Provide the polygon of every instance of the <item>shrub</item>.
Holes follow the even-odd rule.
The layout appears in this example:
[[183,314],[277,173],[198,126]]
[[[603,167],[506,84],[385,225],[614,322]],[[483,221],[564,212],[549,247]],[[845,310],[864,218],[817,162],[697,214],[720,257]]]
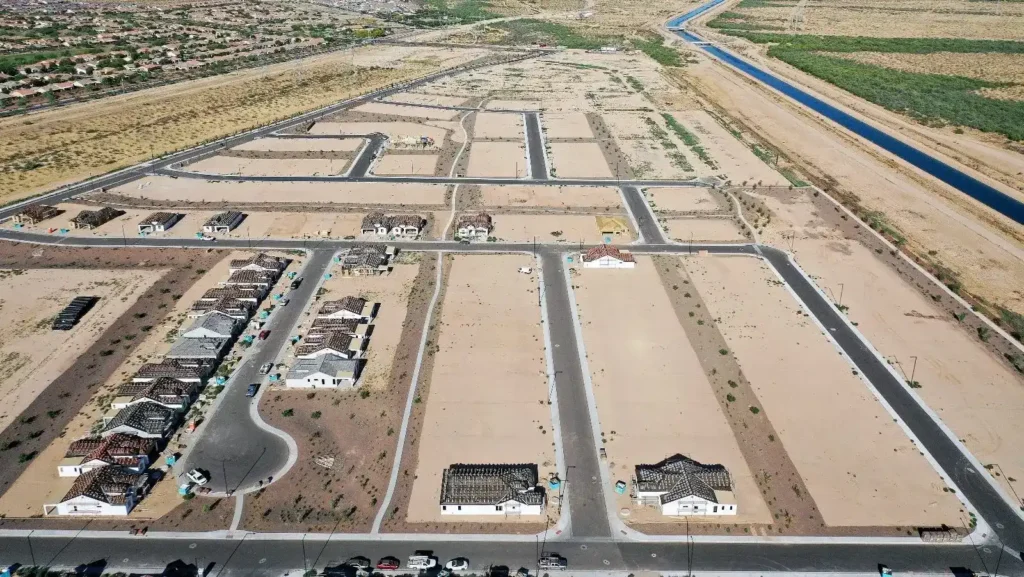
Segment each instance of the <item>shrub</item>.
[[728,402],[733,402],[736,400],[735,396],[730,393],[726,396]]
[[760,412],[759,408],[755,406],[750,406],[749,409],[751,413],[756,415],[757,414]]
[[720,356],[721,355],[726,355],[729,353],[728,349],[722,348],[723,349],[719,349]]
[[315,411],[311,414],[311,418],[314,419],[319,419],[322,415],[321,411]]
[[290,408],[283,411],[281,412],[282,416],[286,417],[290,417],[294,415],[294,410]]

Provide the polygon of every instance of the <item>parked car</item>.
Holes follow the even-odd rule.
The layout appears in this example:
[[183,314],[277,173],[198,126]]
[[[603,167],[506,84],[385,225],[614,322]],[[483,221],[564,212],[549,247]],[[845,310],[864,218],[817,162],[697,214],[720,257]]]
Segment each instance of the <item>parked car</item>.
[[246,396],[250,398],[255,397],[259,389],[259,383],[251,383],[247,389]]
[[270,329],[264,329],[258,333],[258,339],[260,340],[264,340],[268,337],[270,333]]
[[297,289],[301,285],[303,281],[303,277],[301,277],[294,279],[290,284],[290,289],[293,290]]
[[285,298],[284,298],[279,301],[279,305],[282,306],[286,306],[289,304],[290,300],[291,299]]
[[203,234],[200,238],[204,241],[216,241],[216,237],[211,236]]
[[382,570],[396,570],[400,568],[400,562],[398,558],[388,556],[380,559],[376,566],[377,569]]
[[370,568],[371,562],[368,558],[361,556],[356,556],[347,560],[344,565],[346,565],[360,569],[366,569]]
[[567,560],[563,557],[557,554],[550,554],[538,559],[538,567],[543,570],[565,570],[567,567]]
[[464,570],[468,569],[469,565],[468,559],[462,557],[458,557],[450,560],[445,564],[445,568],[451,570]]
[[428,555],[417,554],[409,557],[408,568],[420,570],[430,569],[437,566],[437,561],[435,557]]
[[260,370],[260,374],[265,375],[269,374],[270,372],[273,368],[273,363],[268,362],[261,366]]
[[209,476],[198,468],[194,468],[188,472],[186,476],[189,480],[200,486],[206,485],[210,480]]

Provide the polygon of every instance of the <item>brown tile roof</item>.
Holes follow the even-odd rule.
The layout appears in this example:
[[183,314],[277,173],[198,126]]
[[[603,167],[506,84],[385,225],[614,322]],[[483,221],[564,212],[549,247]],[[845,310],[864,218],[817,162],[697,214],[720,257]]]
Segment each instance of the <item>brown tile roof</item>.
[[329,331],[322,333],[307,335],[307,340],[296,348],[296,356],[302,356],[316,353],[326,348],[329,348],[339,352],[343,352],[348,351],[353,339],[352,335],[341,331]]
[[490,229],[492,226],[492,220],[491,216],[485,213],[481,213],[474,215],[465,215],[460,217],[456,228],[463,228],[469,225],[471,225],[477,228],[483,228]]
[[255,265],[265,269],[276,270],[281,270],[286,267],[286,262],[282,259],[276,257],[272,257],[263,253],[260,253],[247,259],[235,259],[230,262],[230,269],[239,269],[248,266]]
[[135,474],[115,466],[110,466],[91,471],[78,477],[67,494],[62,498],[61,503],[80,496],[85,496],[114,505],[120,505],[125,503],[128,496],[144,484],[147,478],[147,474]]
[[594,261],[606,256],[609,256],[624,262],[634,262],[634,258],[632,254],[606,245],[600,245],[590,249],[584,254],[583,259],[586,262]]
[[152,455],[156,449],[156,443],[151,439],[145,439],[118,433],[105,438],[90,438],[73,441],[67,451],[65,457],[70,458],[82,457],[82,463],[97,460],[113,465],[134,466],[138,465],[138,457]]
[[195,392],[198,386],[193,382],[189,383],[166,377],[161,377],[152,381],[146,382],[132,382],[121,385],[117,392],[117,396],[131,396],[133,401],[144,399],[148,399],[158,402],[172,404],[187,403]]
[[72,219],[73,224],[83,226],[98,227],[107,222],[125,214],[125,212],[120,210],[109,207],[103,207],[98,210],[93,211],[85,210],[81,211],[77,216]]
[[329,331],[341,331],[350,333],[354,333],[357,327],[362,323],[357,319],[342,319],[318,318],[313,321],[309,331],[310,334],[321,333]]
[[162,377],[198,379],[205,376],[206,371],[200,368],[185,366],[173,359],[165,359],[159,363],[151,363],[143,364],[136,373],[135,377],[140,378],[153,379]]
[[51,218],[52,218],[62,213],[63,211],[53,206],[39,204],[26,207],[17,217],[21,217],[17,220],[28,219],[37,222]]
[[177,219],[178,215],[176,213],[164,212],[154,212],[143,219],[139,224],[142,225],[148,225],[153,223],[160,224],[165,224],[173,220]]
[[219,300],[223,298],[230,299],[244,299],[249,300],[253,299],[258,300],[261,298],[263,290],[259,287],[251,286],[232,285],[230,286],[218,287],[207,290],[198,300],[203,301],[212,301]]
[[347,311],[356,314],[361,314],[365,306],[367,301],[361,298],[350,296],[346,296],[339,300],[325,301],[321,307],[319,314],[324,316],[333,314],[340,311]]
[[275,279],[273,275],[264,271],[250,270],[238,270],[230,275],[229,279],[223,284],[228,285],[241,284],[264,285],[269,285],[274,283]]
[[193,303],[191,310],[198,312],[207,312],[216,311],[231,315],[241,313],[249,314],[256,304],[248,300],[243,300],[232,298],[221,298],[213,301],[207,300],[200,300]]
[[168,431],[168,427],[173,424],[176,419],[176,411],[155,403],[146,402],[132,405],[120,410],[104,428],[105,432],[121,426],[126,426],[144,433],[162,435]]

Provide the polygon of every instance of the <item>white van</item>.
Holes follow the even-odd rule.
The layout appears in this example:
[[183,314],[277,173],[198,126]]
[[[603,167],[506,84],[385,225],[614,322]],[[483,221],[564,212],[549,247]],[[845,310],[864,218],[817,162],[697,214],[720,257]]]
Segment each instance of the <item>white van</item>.
[[409,557],[408,568],[413,569],[422,570],[431,569],[437,565],[437,560],[431,556],[423,555],[414,555]]

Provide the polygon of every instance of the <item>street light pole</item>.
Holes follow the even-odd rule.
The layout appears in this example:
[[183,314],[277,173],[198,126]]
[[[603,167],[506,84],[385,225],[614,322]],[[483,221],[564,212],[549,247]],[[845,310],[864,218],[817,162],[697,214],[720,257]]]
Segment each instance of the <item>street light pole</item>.
[[838,283],[840,287],[839,304],[839,306],[842,306],[842,302],[844,290],[844,283]]
[[913,384],[915,383],[914,376],[916,372],[916,366],[918,358],[917,356],[913,356],[911,357],[913,360],[912,371],[910,379],[910,383]]

